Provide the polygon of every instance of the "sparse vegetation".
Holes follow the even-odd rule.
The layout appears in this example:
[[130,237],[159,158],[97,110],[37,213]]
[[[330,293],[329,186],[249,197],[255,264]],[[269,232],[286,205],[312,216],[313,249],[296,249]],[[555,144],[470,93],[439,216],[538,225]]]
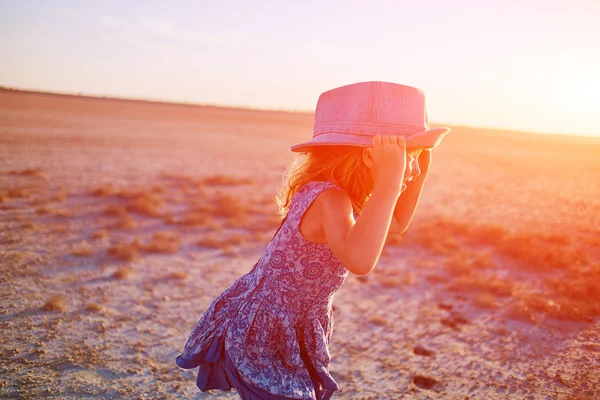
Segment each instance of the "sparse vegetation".
[[155,217],[161,217],[162,213],[161,209],[164,201],[151,192],[146,191],[144,192],[136,193],[130,196],[129,195],[125,196],[130,199],[127,205],[127,210],[141,214],[146,216]]
[[96,303],[88,303],[86,306],[86,310],[92,312],[99,312],[103,311],[103,307],[100,305]]
[[108,233],[107,230],[103,229],[100,229],[92,234],[92,238],[97,239],[104,239],[108,237]]
[[189,211],[185,216],[180,222],[181,224],[185,225],[198,226],[202,226],[210,228],[216,228],[218,225],[211,216],[210,214],[200,211]]
[[171,254],[175,253],[179,250],[181,241],[179,236],[177,232],[156,232],[152,237],[149,243],[141,247],[141,249],[148,252],[159,253],[166,253]]
[[228,257],[233,257],[237,256],[237,252],[234,248],[230,247],[226,247],[222,250],[221,255]]
[[115,195],[116,191],[113,185],[109,183],[109,184],[99,187],[93,190],[91,193],[94,196],[101,197],[105,197]]
[[111,204],[106,207],[104,212],[106,215],[113,216],[122,216],[126,214],[128,214],[124,205],[116,204]]
[[590,262],[590,258],[582,248],[569,246],[569,239],[560,239],[555,235],[551,237],[529,233],[520,233],[506,238],[495,248],[500,255],[510,258],[521,266],[525,268],[537,271],[553,269],[564,269],[573,264],[586,264]]
[[246,211],[243,205],[239,199],[232,194],[219,192],[215,197],[214,202],[214,214],[217,216],[230,217],[238,217]]
[[68,210],[64,210],[53,208],[46,206],[42,206],[44,207],[39,207],[35,210],[36,214],[43,215],[52,215],[65,218],[69,218],[73,216],[72,212]]
[[129,230],[134,229],[139,226],[138,225],[138,224],[129,214],[125,213],[126,214],[121,215],[118,222],[117,221],[114,225],[115,228],[120,229]]
[[208,248],[212,248],[217,249],[223,247],[223,242],[217,238],[213,236],[206,236],[202,238],[197,242],[198,246]]
[[133,272],[133,268],[130,266],[123,266],[114,271],[111,275],[114,278],[121,280],[129,279],[132,276]]
[[240,185],[251,184],[254,182],[249,178],[241,178],[235,175],[231,175],[215,174],[217,175],[208,176],[201,179],[199,183],[207,185],[216,186],[235,186]]
[[108,249],[108,254],[112,255],[120,259],[127,261],[134,261],[142,257],[139,252],[141,246],[141,242],[136,238],[133,242],[129,243],[118,243],[114,245]]
[[92,248],[90,244],[84,241],[73,247],[72,254],[79,257],[88,257],[92,255]]
[[65,297],[66,296],[58,294],[60,295],[55,295],[50,298],[45,304],[43,307],[43,310],[48,311],[61,311],[61,312],[66,310],[66,302]]
[[175,272],[171,272],[168,276],[169,279],[182,280],[184,280],[188,278],[189,276],[186,272],[180,271],[173,271]]
[[11,175],[26,176],[31,176],[40,178],[44,180],[44,181],[48,181],[48,176],[39,168],[29,168],[20,171],[14,170],[9,171],[10,176]]
[[514,287],[509,281],[498,278],[485,276],[482,274],[472,271],[470,275],[460,276],[455,278],[447,285],[447,289],[453,291],[464,292],[481,291],[491,293],[500,296],[510,296]]
[[21,187],[12,187],[14,188],[10,188],[6,191],[6,195],[10,198],[26,198],[30,196],[30,192],[27,188]]

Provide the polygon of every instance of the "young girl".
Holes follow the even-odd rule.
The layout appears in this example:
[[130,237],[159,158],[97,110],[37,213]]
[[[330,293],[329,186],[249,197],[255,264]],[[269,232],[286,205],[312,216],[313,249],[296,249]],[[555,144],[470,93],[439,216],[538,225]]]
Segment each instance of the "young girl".
[[332,306],[333,296],[350,272],[361,275],[368,274],[376,265],[388,234],[402,234],[410,224],[431,162],[431,151],[451,129],[447,128],[429,129],[424,95],[420,89],[386,82],[365,82],[345,86],[323,93],[317,104],[312,141],[292,146],[291,150],[302,154],[291,167],[287,179],[280,188],[277,199],[284,219],[262,256],[250,271],[238,279],[212,302],[191,333],[182,353],[175,362],[183,369],[199,368],[197,386],[201,390],[236,388],[241,398],[246,400],[329,399],[338,387],[328,370],[330,355],[328,348],[333,330]]

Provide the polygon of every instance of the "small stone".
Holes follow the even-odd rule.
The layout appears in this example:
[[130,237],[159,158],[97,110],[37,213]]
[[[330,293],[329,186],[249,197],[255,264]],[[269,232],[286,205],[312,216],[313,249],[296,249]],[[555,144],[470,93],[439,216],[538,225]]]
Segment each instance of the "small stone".
[[433,355],[433,352],[419,345],[418,345],[413,348],[413,350],[414,354],[418,355],[425,356],[429,357]]
[[432,378],[420,375],[415,375],[413,378],[413,382],[419,387],[425,389],[431,389],[434,385],[438,383],[438,381]]

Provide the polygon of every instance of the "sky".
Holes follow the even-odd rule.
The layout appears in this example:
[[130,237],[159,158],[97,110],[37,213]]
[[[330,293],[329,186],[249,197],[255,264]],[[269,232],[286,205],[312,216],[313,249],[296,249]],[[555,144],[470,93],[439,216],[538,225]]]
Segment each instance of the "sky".
[[600,136],[600,1],[596,0],[489,0],[337,1],[315,0],[293,1],[232,0],[210,1],[114,1],[0,0],[0,85],[6,87],[70,93],[270,109],[313,111],[320,92],[361,81],[388,81],[422,88],[426,95],[431,123]]

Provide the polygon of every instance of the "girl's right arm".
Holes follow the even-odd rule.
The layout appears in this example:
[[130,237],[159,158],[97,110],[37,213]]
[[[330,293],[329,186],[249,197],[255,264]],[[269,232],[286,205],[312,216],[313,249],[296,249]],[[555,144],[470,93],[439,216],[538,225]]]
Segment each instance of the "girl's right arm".
[[400,194],[406,162],[405,142],[403,137],[389,136],[376,136],[373,140],[372,154],[375,183],[371,196],[357,222],[354,221],[351,201],[346,193],[338,190],[327,190],[322,193],[320,203],[323,231],[333,252],[343,265],[352,272],[359,275],[368,274],[375,266],[382,252],[390,227],[396,203]]

